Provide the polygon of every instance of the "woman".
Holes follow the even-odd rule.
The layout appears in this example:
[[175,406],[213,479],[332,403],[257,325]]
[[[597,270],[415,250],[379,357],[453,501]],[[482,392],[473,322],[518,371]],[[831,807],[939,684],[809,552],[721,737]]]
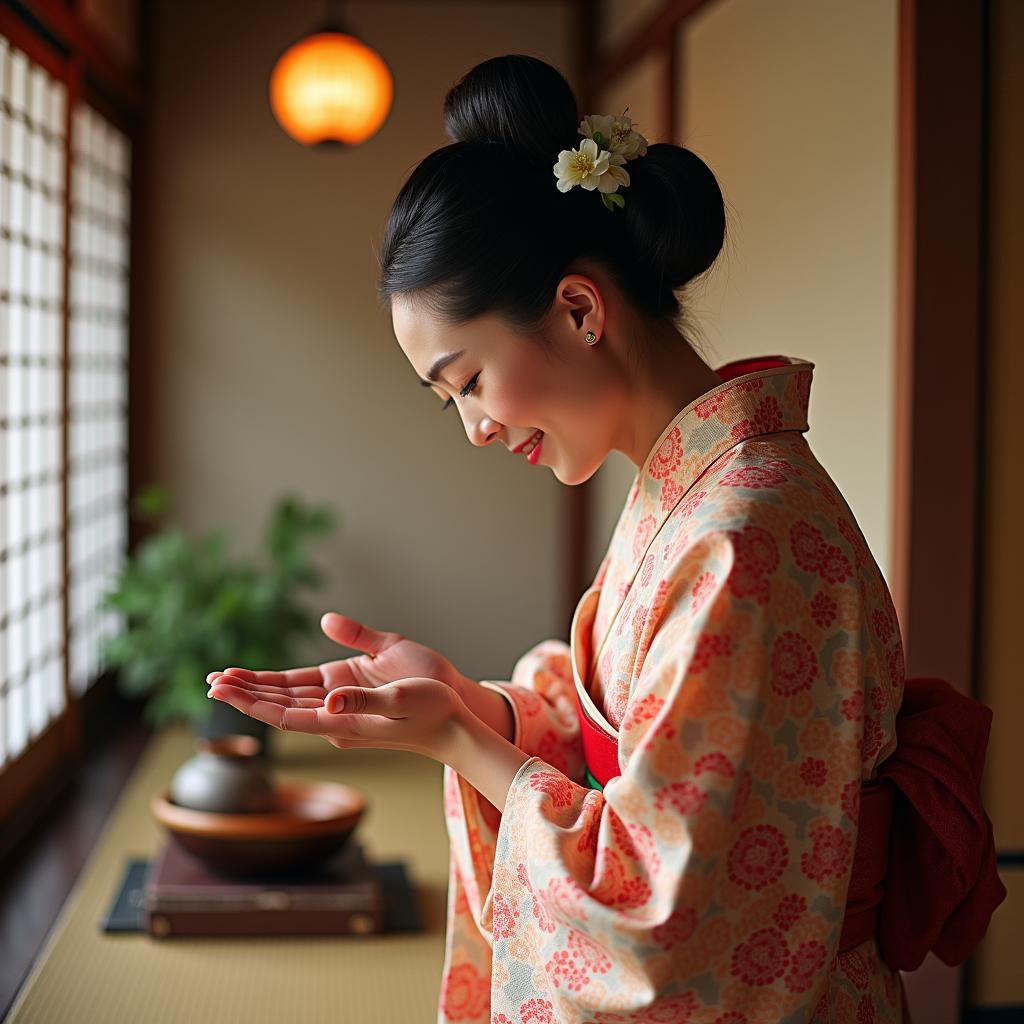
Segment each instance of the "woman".
[[[521,1024],[599,1022],[899,1021],[905,1019],[897,956],[880,954],[878,896],[886,858],[879,864],[853,878],[862,788],[897,748],[897,717],[904,691],[904,659],[898,622],[886,584],[848,506],[805,442],[813,363],[777,354],[710,368],[687,342],[678,293],[713,265],[726,235],[723,198],[712,173],[694,153],[670,144],[648,145],[625,115],[579,118],[572,91],[557,70],[531,57],[510,55],[478,64],[448,94],[444,114],[451,143],[424,158],[405,183],[390,214],[381,250],[381,296],[390,302],[395,335],[424,386],[458,410],[473,444],[499,443],[571,485],[588,480],[612,449],[626,453],[638,470],[602,565],[572,619],[571,645],[547,639],[520,658],[509,681],[475,683],[430,649],[335,614],[323,618],[326,633],[364,656],[282,673],[237,670],[210,674],[211,693],[276,726],[318,733],[336,745],[412,749],[444,762],[444,810],[451,841],[446,950],[437,1020]],[[945,941],[939,921],[920,954]]]

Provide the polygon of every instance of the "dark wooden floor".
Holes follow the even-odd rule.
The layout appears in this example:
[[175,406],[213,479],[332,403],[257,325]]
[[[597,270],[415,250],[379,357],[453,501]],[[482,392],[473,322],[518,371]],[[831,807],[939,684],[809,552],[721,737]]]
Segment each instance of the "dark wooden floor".
[[6,1016],[67,895],[91,851],[101,829],[152,732],[133,717],[120,721],[97,748],[87,753],[77,776],[59,790],[42,816],[0,861],[0,1021]]

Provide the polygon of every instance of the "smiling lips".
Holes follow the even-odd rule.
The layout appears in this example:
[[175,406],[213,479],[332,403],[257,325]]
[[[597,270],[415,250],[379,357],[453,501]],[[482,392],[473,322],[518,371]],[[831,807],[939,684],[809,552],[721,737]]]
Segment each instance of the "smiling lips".
[[512,449],[513,453],[519,453],[536,441],[537,443],[543,435],[543,431],[538,430],[517,447]]
[[528,462],[532,465],[536,465],[539,461],[542,449],[544,438],[543,433],[538,441],[531,447],[526,456]]

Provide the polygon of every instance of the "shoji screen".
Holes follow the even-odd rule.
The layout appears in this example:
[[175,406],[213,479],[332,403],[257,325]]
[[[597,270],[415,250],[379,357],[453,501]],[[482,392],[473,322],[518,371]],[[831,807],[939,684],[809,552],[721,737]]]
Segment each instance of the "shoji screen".
[[72,121],[72,177],[70,226],[69,341],[69,628],[71,689],[77,694],[84,691],[104,667],[99,660],[100,640],[123,629],[120,613],[100,608],[103,593],[112,586],[123,562],[127,536],[127,407],[129,215],[129,143],[126,137],[86,103],[76,104]]
[[61,366],[64,245],[66,87],[0,37],[0,428],[0,696],[0,766],[16,757],[64,708],[61,539]]
[[[85,101],[75,100],[70,121],[70,196],[66,192],[68,86],[0,35],[0,771],[24,752],[65,708],[65,648],[72,694],[82,695],[104,670],[99,657],[100,640],[122,629],[121,616],[100,606],[124,562],[127,537],[127,385],[130,151],[128,138]],[[65,340],[65,265],[67,260],[67,391],[62,381]],[[67,529],[67,578],[64,574],[63,530]],[[67,596],[68,634],[64,633],[65,592]],[[62,439],[67,422],[67,465]],[[64,479],[68,514],[64,520]]]

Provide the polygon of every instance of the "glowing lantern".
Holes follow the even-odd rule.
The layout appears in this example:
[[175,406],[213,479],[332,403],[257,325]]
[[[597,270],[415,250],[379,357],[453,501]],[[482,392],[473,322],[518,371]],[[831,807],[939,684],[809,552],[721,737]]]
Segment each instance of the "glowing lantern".
[[392,106],[393,79],[389,69],[379,54],[348,33],[332,27],[315,33],[288,48],[278,60],[271,75],[269,87],[271,109],[279,124],[293,138],[306,145],[323,144],[358,145],[374,135],[384,122]]

